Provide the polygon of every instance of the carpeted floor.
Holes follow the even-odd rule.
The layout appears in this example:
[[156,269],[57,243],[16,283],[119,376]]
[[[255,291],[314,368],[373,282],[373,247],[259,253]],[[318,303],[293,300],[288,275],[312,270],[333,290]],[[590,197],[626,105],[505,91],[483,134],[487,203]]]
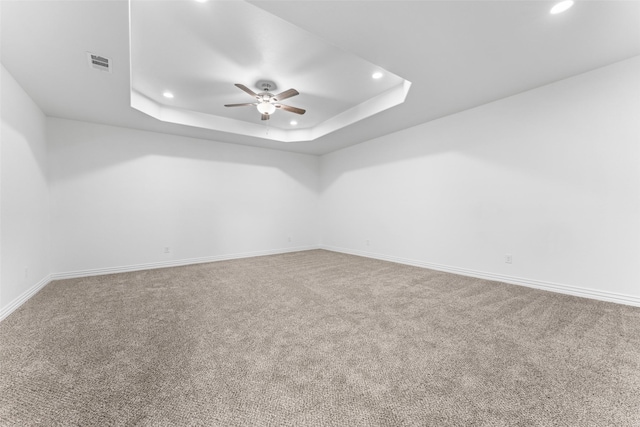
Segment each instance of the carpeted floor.
[[493,426],[640,426],[640,308],[595,301],[326,251],[317,250],[287,254],[121,274],[57,281],[49,285],[0,324],[0,421],[1,425],[84,426]]

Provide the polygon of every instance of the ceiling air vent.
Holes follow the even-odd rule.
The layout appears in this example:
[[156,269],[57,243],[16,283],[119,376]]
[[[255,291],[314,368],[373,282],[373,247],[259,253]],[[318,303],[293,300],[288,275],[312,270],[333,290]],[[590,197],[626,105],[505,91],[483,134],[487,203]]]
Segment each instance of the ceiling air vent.
[[103,56],[98,55],[88,52],[87,53],[87,57],[89,65],[91,68],[111,73],[111,66],[110,68],[111,60]]

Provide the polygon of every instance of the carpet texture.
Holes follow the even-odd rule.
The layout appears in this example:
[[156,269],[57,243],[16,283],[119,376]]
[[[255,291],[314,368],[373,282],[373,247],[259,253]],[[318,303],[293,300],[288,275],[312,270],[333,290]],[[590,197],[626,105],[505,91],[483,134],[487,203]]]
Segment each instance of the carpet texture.
[[32,426],[478,426],[640,426],[640,309],[320,250],[52,282],[0,324],[0,421],[1,425]]

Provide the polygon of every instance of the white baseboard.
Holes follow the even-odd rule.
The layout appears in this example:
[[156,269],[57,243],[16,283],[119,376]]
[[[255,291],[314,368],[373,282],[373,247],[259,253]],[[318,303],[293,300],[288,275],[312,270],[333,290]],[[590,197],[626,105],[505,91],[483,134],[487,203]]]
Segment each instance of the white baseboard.
[[311,250],[320,249],[320,245],[314,245],[310,246],[306,246],[282,249],[269,250],[230,254],[194,258],[186,259],[172,260],[141,264],[122,266],[101,268],[73,271],[53,273],[50,277],[55,280],[102,275],[162,268],[181,266],[244,258],[260,256],[280,254]]
[[45,286],[52,280],[51,275],[47,275],[16,298],[10,303],[7,306],[0,309],[0,321],[4,320],[8,316],[17,309],[34,295]]
[[325,245],[321,245],[320,248],[330,251],[349,254],[425,268],[467,276],[534,288],[565,294],[599,300],[640,307],[640,297],[604,291],[585,288],[569,285],[524,278],[480,271],[469,269],[392,256]]
[[251,257],[280,254],[309,250],[320,249],[318,245],[307,246],[283,249],[269,250],[204,257],[159,262],[124,266],[92,269],[76,271],[53,273],[47,276],[26,291],[8,305],[0,310],[0,322],[4,319],[18,308],[45,286],[54,280],[110,274],[153,269],[180,266]]
[[0,321],[3,320],[49,283],[53,280],[119,273],[196,264],[260,256],[281,254],[308,250],[321,249],[404,264],[462,275],[550,291],[582,297],[612,302],[640,307],[640,297],[561,284],[498,274],[444,265],[368,252],[336,247],[325,245],[313,245],[301,247],[240,253],[142,264],[55,273],[46,276],[15,299],[8,305],[0,310]]

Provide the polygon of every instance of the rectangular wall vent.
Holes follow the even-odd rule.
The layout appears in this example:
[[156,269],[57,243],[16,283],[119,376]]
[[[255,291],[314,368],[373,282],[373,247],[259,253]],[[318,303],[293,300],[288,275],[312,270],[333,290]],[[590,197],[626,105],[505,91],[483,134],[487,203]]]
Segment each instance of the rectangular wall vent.
[[111,72],[111,60],[106,57],[87,52],[87,58],[89,65],[91,68],[107,72]]

